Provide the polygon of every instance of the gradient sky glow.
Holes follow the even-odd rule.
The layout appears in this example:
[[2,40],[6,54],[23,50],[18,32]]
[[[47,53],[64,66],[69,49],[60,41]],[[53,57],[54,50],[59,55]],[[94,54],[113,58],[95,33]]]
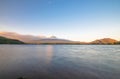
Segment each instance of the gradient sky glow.
[[4,31],[15,32],[22,34],[42,35],[51,36],[49,35],[54,35],[60,38],[71,39],[69,40],[86,41],[90,41],[101,38],[105,38],[105,37],[109,38],[113,38],[119,40],[120,40],[120,0],[0,0],[0,31]]

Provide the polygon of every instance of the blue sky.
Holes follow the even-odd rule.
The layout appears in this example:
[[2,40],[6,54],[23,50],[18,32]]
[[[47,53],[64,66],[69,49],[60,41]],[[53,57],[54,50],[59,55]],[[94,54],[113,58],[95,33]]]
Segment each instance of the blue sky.
[[83,41],[91,41],[95,39],[103,38],[107,37],[112,38],[119,40],[120,40],[120,0],[0,0],[0,31],[6,31],[15,32],[23,34],[42,35],[49,36],[53,35],[58,37],[72,40]]

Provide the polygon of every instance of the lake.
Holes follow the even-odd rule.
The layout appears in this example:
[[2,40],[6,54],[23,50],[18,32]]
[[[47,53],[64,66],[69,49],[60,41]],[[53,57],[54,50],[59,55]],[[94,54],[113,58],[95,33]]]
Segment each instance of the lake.
[[120,45],[0,45],[0,79],[16,79],[20,77],[24,77],[27,79],[120,79]]

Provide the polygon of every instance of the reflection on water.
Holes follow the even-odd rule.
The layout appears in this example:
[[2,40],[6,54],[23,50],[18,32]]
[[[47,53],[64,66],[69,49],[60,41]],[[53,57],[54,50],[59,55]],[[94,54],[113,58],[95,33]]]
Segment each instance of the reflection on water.
[[53,46],[51,45],[47,45],[45,48],[45,50],[43,58],[46,58],[44,59],[46,64],[50,64],[52,60],[53,52]]
[[120,79],[120,54],[119,49],[120,51],[120,46],[118,45],[0,45],[0,79],[17,79],[17,78],[22,76],[27,78],[28,79]]

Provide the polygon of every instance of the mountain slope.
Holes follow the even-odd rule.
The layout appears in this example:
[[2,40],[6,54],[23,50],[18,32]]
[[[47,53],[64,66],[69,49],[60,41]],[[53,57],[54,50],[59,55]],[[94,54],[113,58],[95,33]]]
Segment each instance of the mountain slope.
[[27,35],[23,35],[13,32],[0,32],[0,36],[1,36],[12,39],[16,39],[26,43],[31,43],[32,40],[38,40],[42,38],[44,38],[44,36],[40,36],[42,37],[38,36]]
[[58,38],[54,36],[48,37],[44,36],[40,36],[26,35],[22,35],[17,33],[11,32],[0,32],[0,36],[12,39],[15,39],[21,41],[25,43],[32,44],[120,44],[120,42],[117,41],[117,40],[109,38],[98,39],[94,41],[90,42],[86,42],[74,41],[63,39]]
[[109,38],[104,38],[102,39],[98,39],[94,41],[90,42],[90,44],[113,44],[117,42],[117,40]]
[[56,39],[52,38],[48,38],[46,39],[35,40],[32,42],[39,44],[43,43],[44,45],[44,43],[48,44],[46,43],[51,44],[51,43],[55,44],[60,43],[58,44],[62,43],[60,44],[69,43],[73,42],[73,41],[62,39]]
[[17,33],[11,32],[0,32],[0,36],[6,37],[7,38],[14,39],[22,41],[26,43],[34,44],[47,43],[66,43],[71,42],[73,41],[62,39],[57,38],[54,36],[48,37],[44,36],[40,36],[26,35],[22,35]]
[[10,39],[3,37],[0,36],[0,44],[24,44],[24,43],[18,40]]

